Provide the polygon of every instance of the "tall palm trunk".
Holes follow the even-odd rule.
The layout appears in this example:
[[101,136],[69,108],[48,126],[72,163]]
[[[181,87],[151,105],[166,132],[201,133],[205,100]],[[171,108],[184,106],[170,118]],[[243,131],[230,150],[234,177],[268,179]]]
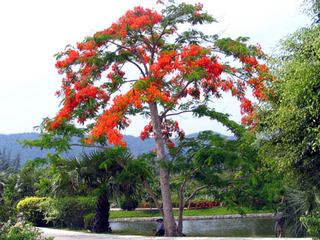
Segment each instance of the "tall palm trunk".
[[96,210],[96,214],[93,221],[93,226],[92,231],[98,233],[109,232],[109,220],[108,222],[109,217],[110,205],[108,195],[106,191],[103,191],[99,196]]
[[166,159],[164,143],[162,136],[161,123],[156,104],[152,102],[149,105],[151,115],[151,119],[154,135],[155,133],[155,141],[157,149],[157,157],[159,162],[160,168],[160,174],[161,190],[163,205],[163,213],[165,232],[165,236],[179,236],[175,222],[173,214],[173,209],[169,179],[169,173],[167,167],[161,164],[166,162]]

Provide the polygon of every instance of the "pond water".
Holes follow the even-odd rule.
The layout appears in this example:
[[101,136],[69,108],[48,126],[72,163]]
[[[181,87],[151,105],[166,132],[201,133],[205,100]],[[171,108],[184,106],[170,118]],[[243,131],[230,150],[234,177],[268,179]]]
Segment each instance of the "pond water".
[[[183,233],[187,236],[191,234],[199,236],[222,237],[273,237],[274,233],[275,219],[271,218],[241,218],[237,219],[217,219],[195,220],[184,220],[183,227]],[[112,229],[117,230],[131,229],[134,230],[144,232],[147,234],[158,227],[158,222],[115,222],[111,223]]]

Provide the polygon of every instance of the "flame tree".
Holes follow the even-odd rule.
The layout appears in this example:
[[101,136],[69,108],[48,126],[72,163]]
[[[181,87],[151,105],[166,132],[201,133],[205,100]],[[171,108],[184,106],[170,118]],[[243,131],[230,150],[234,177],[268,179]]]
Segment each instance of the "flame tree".
[[[67,46],[64,52],[58,53],[56,65],[59,72],[63,76],[61,90],[55,93],[62,99],[62,107],[55,117],[46,121],[43,131],[52,135],[84,135],[82,144],[90,146],[113,145],[126,145],[121,132],[131,124],[130,116],[140,114],[150,119],[150,123],[142,129],[141,139],[154,137],[160,172],[164,222],[167,236],[175,236],[179,235],[174,221],[165,148],[171,148],[174,144],[171,137],[184,138],[184,132],[179,126],[178,122],[173,120],[173,116],[195,111],[208,105],[212,99],[221,97],[222,92],[229,92],[240,101],[240,108],[243,115],[242,123],[255,126],[254,104],[246,97],[246,89],[250,87],[257,101],[265,100],[269,93],[266,89],[264,82],[270,79],[268,67],[257,62],[265,57],[259,46],[247,45],[247,38],[240,37],[234,40],[227,38],[221,38],[217,35],[206,35],[194,27],[200,24],[211,24],[217,21],[203,10],[202,3],[193,5],[184,3],[178,4],[172,0],[166,1],[158,1],[161,11],[139,7],[128,11],[108,28],[97,33],[74,46]],[[125,74],[126,65],[131,65],[130,71],[137,70],[135,74]],[[140,76],[131,80],[130,76]]]

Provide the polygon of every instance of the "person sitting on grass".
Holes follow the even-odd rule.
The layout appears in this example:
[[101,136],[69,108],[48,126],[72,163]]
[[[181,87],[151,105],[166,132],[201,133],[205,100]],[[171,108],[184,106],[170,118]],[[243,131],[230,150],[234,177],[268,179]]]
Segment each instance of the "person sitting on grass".
[[159,224],[160,222],[160,224],[154,235],[157,236],[164,236],[165,232],[163,218],[159,218],[156,220]]

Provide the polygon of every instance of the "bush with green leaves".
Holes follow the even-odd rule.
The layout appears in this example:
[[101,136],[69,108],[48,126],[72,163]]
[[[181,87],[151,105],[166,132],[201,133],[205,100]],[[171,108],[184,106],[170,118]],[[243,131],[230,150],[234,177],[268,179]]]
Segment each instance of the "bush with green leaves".
[[308,234],[312,237],[315,238],[320,239],[320,216],[317,212],[317,214],[313,214],[309,215],[306,217],[301,217],[300,219],[305,226],[306,226]]
[[134,198],[129,198],[125,197],[121,199],[120,204],[121,209],[125,210],[132,211],[138,207],[139,203],[139,201],[138,200]]
[[93,222],[95,215],[95,213],[91,213],[87,214],[84,218],[84,227],[87,229],[91,230],[93,226]]
[[14,217],[13,217],[6,222],[5,223],[1,223],[0,232],[0,239],[21,240],[52,240],[55,238],[51,237],[47,238],[47,237],[42,236],[41,232],[36,228],[34,227],[23,218],[21,213]]
[[95,197],[67,197],[55,199],[49,198],[41,204],[41,208],[44,214],[44,218],[48,223],[52,223],[56,227],[66,227],[72,229],[79,229],[84,228],[84,217],[90,213],[94,213],[96,208],[97,200]]
[[14,213],[15,209],[9,205],[9,203],[5,201],[1,201],[0,204],[0,222],[6,222],[13,214]]
[[22,212],[27,220],[37,226],[46,226],[46,222],[44,219],[44,215],[41,209],[40,208],[40,204],[46,200],[46,198],[44,197],[27,197],[17,203],[17,210],[18,212]]

